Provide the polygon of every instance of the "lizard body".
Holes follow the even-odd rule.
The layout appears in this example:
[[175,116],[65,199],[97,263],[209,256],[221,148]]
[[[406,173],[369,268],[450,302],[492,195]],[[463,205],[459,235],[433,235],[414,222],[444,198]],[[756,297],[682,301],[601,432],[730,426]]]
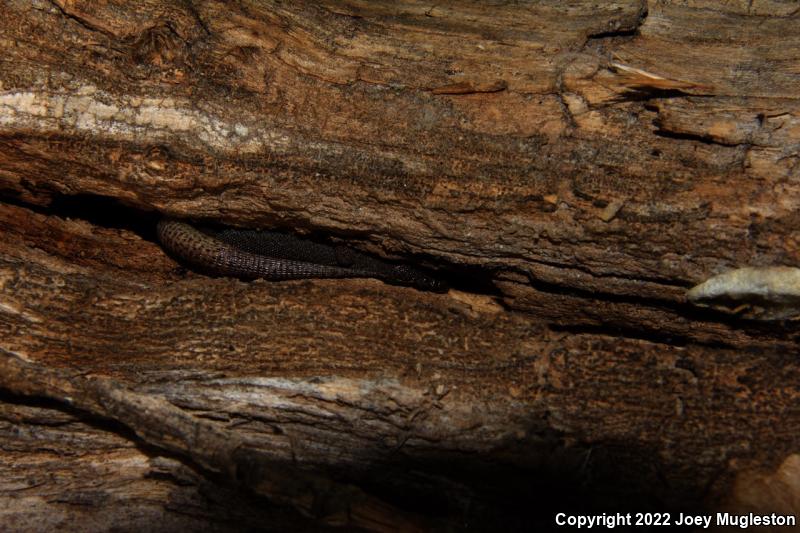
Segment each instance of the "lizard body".
[[157,226],[158,237],[164,247],[175,256],[196,267],[218,274],[250,279],[259,278],[279,280],[318,278],[345,278],[374,277],[390,283],[408,285],[424,290],[445,291],[445,283],[421,271],[405,265],[396,265],[379,260],[342,246],[333,246],[307,241],[293,236],[278,233],[231,229],[214,232],[203,232],[187,223],[170,219],[162,219]]

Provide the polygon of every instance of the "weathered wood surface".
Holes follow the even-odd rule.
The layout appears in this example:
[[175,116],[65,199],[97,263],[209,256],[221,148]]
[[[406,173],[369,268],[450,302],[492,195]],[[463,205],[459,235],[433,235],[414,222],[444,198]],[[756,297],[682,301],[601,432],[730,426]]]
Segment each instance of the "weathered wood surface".
[[[777,499],[754,500],[743,486],[797,451],[798,395],[797,329],[792,323],[744,322],[685,302],[685,289],[732,267],[798,264],[800,17],[791,2],[639,2],[510,4],[387,2],[5,2],[0,28],[0,343],[2,520],[15,530],[160,525],[167,529],[347,525],[377,530],[550,523],[557,507],[610,511],[620,502],[658,509],[787,507]],[[179,270],[153,241],[152,222],[159,213],[249,227],[275,227],[345,239],[376,254],[419,261],[456,281],[450,294],[431,294],[364,279],[251,284]]]

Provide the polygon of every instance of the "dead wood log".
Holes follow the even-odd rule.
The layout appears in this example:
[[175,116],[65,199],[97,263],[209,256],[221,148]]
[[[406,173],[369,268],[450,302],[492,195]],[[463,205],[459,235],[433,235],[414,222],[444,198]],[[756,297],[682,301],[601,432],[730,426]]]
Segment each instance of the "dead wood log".
[[[571,3],[377,2],[20,2],[11,0],[0,23],[0,431],[0,521],[11,530],[143,528],[180,529],[313,529],[340,526],[376,530],[552,526],[555,512],[694,511],[794,512],[799,388],[798,329],[792,320],[757,320],[796,310],[795,289],[782,280],[762,299],[701,308],[686,299],[686,289],[725,271],[745,267],[797,266],[800,134],[798,11],[787,3],[644,2]],[[350,244],[373,254],[433,268],[454,287],[445,295],[368,280],[240,281],[181,269],[155,242],[153,226],[161,215],[242,227],[274,228]]]

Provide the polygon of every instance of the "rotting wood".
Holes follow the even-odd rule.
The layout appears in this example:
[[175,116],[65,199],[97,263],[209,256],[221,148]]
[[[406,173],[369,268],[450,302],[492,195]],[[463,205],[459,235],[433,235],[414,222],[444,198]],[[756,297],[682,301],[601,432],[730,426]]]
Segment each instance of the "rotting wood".
[[[7,2],[0,26],[0,186],[1,346],[22,371],[2,377],[4,390],[23,392],[27,375],[48,374],[63,386],[81,372],[117,383],[133,397],[157,397],[186,420],[218,425],[235,439],[256,439],[272,460],[359,488],[366,496],[452,526],[485,515],[528,526],[553,519],[546,511],[529,516],[531,499],[542,510],[578,495],[601,512],[636,493],[675,510],[706,496],[707,509],[731,493],[737,472],[772,471],[796,450],[796,325],[741,321],[686,303],[685,290],[722,272],[743,267],[797,266],[798,138],[798,13],[787,3],[638,2],[505,4],[340,1],[315,3],[201,2],[178,4],[153,0],[135,3]],[[462,279],[456,290],[443,296],[386,286],[375,280],[267,284],[208,278],[176,268],[143,229],[155,212],[247,227],[273,227],[345,240],[377,255],[408,258]],[[81,487],[86,506],[79,514],[66,494],[54,497],[44,482],[6,488],[13,515],[27,525],[59,515],[75,524],[102,515],[99,496]],[[62,220],[64,202],[75,195],[106,197],[126,205],[110,223],[84,208],[83,222]],[[28,399],[13,397],[3,404],[7,426],[45,432],[52,404],[23,420],[17,414]],[[150,457],[119,452],[141,467],[142,477],[186,471],[149,449]],[[190,480],[225,502],[233,489],[195,470]],[[546,502],[534,478],[568,480]],[[40,507],[10,497],[21,488],[48,498]],[[159,439],[135,428],[134,442],[164,448]],[[74,432],[96,443],[103,437],[77,421]],[[120,497],[115,508],[133,520],[137,513]],[[67,400],[57,387],[38,391],[57,402]],[[20,448],[34,454],[37,439],[16,438]],[[190,463],[197,450],[165,448]],[[248,525],[238,507],[226,523]],[[180,511],[197,520],[199,507]],[[86,412],[116,418],[89,405]]]

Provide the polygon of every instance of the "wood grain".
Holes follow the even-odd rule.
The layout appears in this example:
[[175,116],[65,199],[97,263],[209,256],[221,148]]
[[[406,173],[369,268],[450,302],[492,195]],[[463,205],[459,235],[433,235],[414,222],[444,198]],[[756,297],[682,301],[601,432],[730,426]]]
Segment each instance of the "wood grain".
[[[31,2],[6,1],[0,27],[0,320],[2,458],[2,503],[19,531],[58,525],[91,530],[158,523],[177,529],[247,529],[260,520],[299,530],[344,525],[369,529],[547,527],[557,506],[606,512],[619,502],[659,509],[710,511],[719,504],[770,507],[747,492],[748,472],[776,472],[797,451],[797,325],[790,322],[754,323],[687,303],[685,290],[722,272],[744,267],[798,266],[799,135],[797,10],[786,2],[635,1],[518,3],[385,1],[265,2]],[[437,268],[455,282],[448,294],[427,294],[370,280],[245,282],[182,270],[154,243],[154,220],[163,215],[247,228],[273,228],[348,242],[379,256]],[[300,471],[342,494],[341,501],[318,489],[310,508],[307,493],[279,483]],[[258,452],[238,464],[227,444],[242,442]],[[219,437],[203,442],[186,438],[200,427]],[[249,479],[218,465],[252,466]],[[126,406],[126,417],[107,404],[112,397]]]

